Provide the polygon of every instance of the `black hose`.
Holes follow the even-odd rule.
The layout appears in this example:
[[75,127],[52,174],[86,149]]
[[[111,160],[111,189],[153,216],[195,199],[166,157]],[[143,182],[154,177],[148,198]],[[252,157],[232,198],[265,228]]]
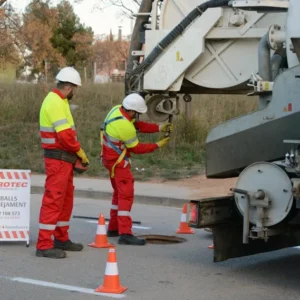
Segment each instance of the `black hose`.
[[200,16],[209,8],[219,7],[224,6],[228,6],[229,0],[210,0],[198,6],[194,9],[160,42],[137,68],[133,70],[129,76],[128,81],[129,79],[129,84],[130,90],[132,87],[130,82],[134,76],[136,76],[140,74],[148,68],[160,55],[178,36],[182,34],[187,27],[196,19]]
[[[129,81],[128,79],[133,69],[134,65],[134,60],[135,60],[139,61],[141,56],[139,56],[135,58],[131,53],[135,50],[142,50],[142,42],[140,39],[140,33],[142,25],[144,22],[148,22],[149,17],[150,16],[147,15],[143,16],[139,16],[136,20],[133,30],[131,38],[131,41],[127,60],[127,64],[125,78],[125,95],[128,95],[129,87],[128,85]],[[141,3],[138,13],[147,13],[151,12],[152,2],[152,0],[142,0]]]
[[[99,217],[93,217],[83,216],[79,216],[73,215],[73,218],[83,219],[94,220],[99,220]],[[132,221],[133,224],[136,224],[141,225],[141,221]],[[110,221],[110,219],[109,218],[105,218],[105,221]]]

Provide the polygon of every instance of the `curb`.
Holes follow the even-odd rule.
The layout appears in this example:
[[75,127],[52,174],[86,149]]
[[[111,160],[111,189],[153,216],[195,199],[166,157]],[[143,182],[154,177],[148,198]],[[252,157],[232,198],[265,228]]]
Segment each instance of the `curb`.
[[[189,200],[180,199],[167,197],[159,197],[140,195],[135,195],[134,198],[134,203],[149,205],[169,207],[182,208],[184,204],[185,203],[189,201]],[[100,199],[106,201],[111,201],[112,193],[110,192],[106,192],[90,190],[77,190],[75,189],[74,193],[74,197],[82,198],[86,198],[98,200]],[[36,186],[31,186],[31,194],[41,194],[41,196],[44,192],[44,187]]]

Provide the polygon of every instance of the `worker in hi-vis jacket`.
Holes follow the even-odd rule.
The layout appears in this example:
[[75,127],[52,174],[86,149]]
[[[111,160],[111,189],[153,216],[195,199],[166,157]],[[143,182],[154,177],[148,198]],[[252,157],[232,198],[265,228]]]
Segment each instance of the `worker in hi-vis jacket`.
[[[83,165],[90,164],[87,157],[76,137],[76,129],[70,109],[69,102],[72,98],[78,86],[81,86],[81,80],[80,75],[73,67],[65,67],[57,75],[57,88],[48,93],[42,104],[40,111],[40,132],[42,147],[44,150],[44,159],[46,175],[45,190],[40,211],[38,240],[36,247],[36,256],[40,257],[59,258],[67,257],[65,251],[81,251],[84,245],[71,242],[68,235],[69,223],[73,207],[74,196],[73,173],[75,164],[80,158]],[[51,239],[54,234],[54,241]]]
[[109,171],[111,183],[113,190],[112,204],[110,212],[110,219],[107,234],[108,237],[119,236],[118,244],[137,245],[143,245],[147,242],[143,239],[135,237],[132,232],[132,221],[130,214],[134,198],[134,179],[131,170],[130,153],[139,154],[144,154],[152,152],[166,145],[169,141],[169,137],[164,138],[156,143],[140,143],[137,136],[137,130],[141,133],[172,132],[173,128],[172,124],[168,123],[161,125],[153,124],[136,120],[137,114],[141,114],[146,113],[147,107],[144,98],[137,93],[127,95],[121,105],[114,106],[107,116],[101,128],[101,141],[102,147],[101,156],[103,166]]

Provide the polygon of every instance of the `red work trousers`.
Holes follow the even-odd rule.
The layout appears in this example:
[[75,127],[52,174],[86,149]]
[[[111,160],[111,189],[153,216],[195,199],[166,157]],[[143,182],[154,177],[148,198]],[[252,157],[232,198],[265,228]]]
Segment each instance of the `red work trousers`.
[[[113,231],[118,230],[119,234],[127,234],[132,235],[132,220],[130,214],[134,198],[134,180],[133,176],[131,172],[130,164],[126,164],[124,160],[120,164],[116,165],[115,170],[115,174],[114,178],[110,178],[113,191],[112,204],[110,212],[110,221],[108,225],[108,230]],[[116,161],[108,161],[103,159],[103,163],[104,167],[108,170],[111,176],[111,170],[115,162]]]
[[44,158],[45,166],[46,176],[45,191],[43,196],[39,219],[39,231],[37,244],[36,248],[42,250],[53,248],[54,244],[52,238],[52,234],[58,240],[63,242],[69,239],[68,231],[69,229],[69,220],[70,220],[73,208],[74,195],[73,174],[73,166],[71,163],[56,159]]

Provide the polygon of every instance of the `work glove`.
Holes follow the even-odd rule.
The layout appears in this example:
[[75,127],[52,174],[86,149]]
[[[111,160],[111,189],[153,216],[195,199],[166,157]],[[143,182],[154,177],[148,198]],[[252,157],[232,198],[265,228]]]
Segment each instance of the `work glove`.
[[156,143],[160,149],[161,148],[163,147],[169,142],[170,138],[168,137],[166,138],[164,138]]
[[83,149],[81,147],[80,150],[76,153],[78,157],[80,157],[82,161],[82,164],[85,165],[89,165],[89,161]]
[[169,131],[171,133],[173,130],[173,124],[169,123],[164,123],[166,124],[159,125],[159,131],[165,133]]

